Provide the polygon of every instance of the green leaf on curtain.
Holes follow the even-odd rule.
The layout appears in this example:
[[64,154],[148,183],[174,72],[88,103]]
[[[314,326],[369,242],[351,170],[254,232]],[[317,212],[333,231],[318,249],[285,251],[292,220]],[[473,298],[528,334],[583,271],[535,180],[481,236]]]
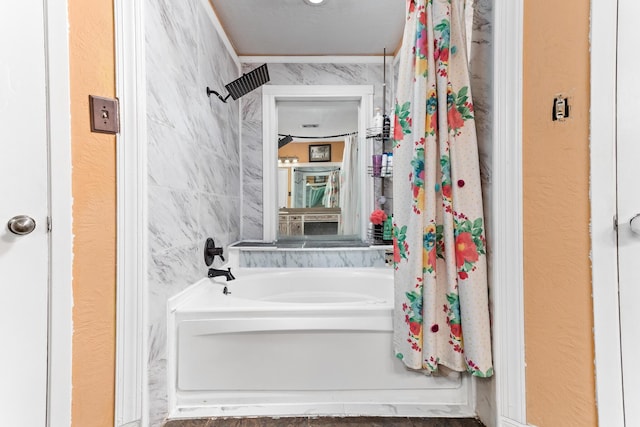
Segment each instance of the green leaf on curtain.
[[399,118],[406,118],[409,116],[410,112],[410,103],[411,102],[407,101],[400,108],[399,109],[397,104],[396,106],[396,114],[397,114]]
[[467,371],[474,376],[482,378],[488,378],[492,376],[493,376],[494,372],[492,367],[491,367],[485,372],[483,372],[477,368],[475,368],[468,366]]
[[458,222],[456,229],[457,232],[456,235],[460,234],[465,232],[470,233],[472,228],[471,226],[471,222],[468,220],[463,220],[465,221]]
[[450,25],[449,20],[444,19],[446,20],[441,21],[441,23],[435,26],[434,29],[441,32],[447,31],[448,32]]

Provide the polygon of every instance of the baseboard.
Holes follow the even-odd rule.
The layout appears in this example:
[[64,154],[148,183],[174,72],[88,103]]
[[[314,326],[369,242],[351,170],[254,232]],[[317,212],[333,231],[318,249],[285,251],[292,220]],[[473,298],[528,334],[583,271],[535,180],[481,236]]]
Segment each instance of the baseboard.
[[498,427],[535,427],[535,426],[528,424],[524,424],[518,421],[511,419],[503,417],[501,417],[498,424]]

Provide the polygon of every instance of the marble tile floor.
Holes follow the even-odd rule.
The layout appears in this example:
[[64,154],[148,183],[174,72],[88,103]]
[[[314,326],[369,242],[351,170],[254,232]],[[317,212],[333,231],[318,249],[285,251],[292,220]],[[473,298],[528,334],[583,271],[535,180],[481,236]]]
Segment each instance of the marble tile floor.
[[284,418],[218,418],[204,419],[172,420],[165,423],[163,427],[485,427],[479,420],[471,418],[438,418],[394,417],[292,417]]

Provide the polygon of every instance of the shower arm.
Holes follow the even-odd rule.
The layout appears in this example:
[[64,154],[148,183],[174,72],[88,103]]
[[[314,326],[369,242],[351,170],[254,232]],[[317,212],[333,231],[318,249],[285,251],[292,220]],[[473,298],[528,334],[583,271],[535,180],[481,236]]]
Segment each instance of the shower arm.
[[231,96],[230,92],[226,97],[223,97],[217,92],[213,90],[211,90],[207,85],[206,90],[207,95],[209,98],[211,94],[215,94],[222,102],[227,103],[227,99]]

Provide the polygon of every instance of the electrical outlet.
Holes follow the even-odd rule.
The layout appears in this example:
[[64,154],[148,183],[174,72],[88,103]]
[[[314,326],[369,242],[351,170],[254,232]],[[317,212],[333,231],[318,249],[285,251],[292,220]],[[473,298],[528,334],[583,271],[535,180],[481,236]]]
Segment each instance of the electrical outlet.
[[89,94],[91,125],[91,131],[100,133],[117,134],[119,131],[119,111],[118,100],[114,98],[108,98],[90,95]]

